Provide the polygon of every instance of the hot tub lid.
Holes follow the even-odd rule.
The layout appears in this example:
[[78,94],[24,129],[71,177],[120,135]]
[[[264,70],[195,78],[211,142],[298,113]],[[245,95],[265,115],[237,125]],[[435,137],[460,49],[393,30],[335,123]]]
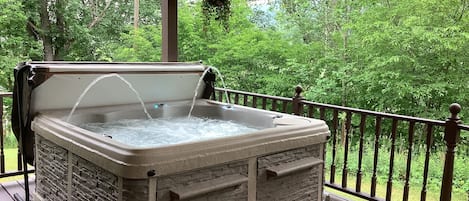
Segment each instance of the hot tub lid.
[[[81,94],[90,83],[100,76],[107,74],[115,73],[120,75],[132,85],[140,95],[144,102],[155,102],[185,100],[192,99],[198,81],[207,67],[199,63],[99,63],[81,62],[77,63],[63,62],[30,62],[29,64],[34,75],[32,79],[34,83],[34,89],[31,95],[31,109],[33,112],[47,110],[72,108]],[[123,104],[127,104],[140,103],[134,92],[121,80],[117,77],[108,77],[96,83],[88,92],[80,103],[80,107],[94,107]],[[199,92],[205,88],[205,83],[203,83]],[[203,93],[199,93],[199,98],[203,97]]]

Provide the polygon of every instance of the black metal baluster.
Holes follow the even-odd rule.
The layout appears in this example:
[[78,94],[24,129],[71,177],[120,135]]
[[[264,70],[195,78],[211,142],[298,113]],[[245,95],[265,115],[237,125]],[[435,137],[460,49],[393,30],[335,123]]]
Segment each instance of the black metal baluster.
[[243,106],[247,106],[248,100],[248,96],[249,95],[245,94],[243,96]]
[[282,104],[282,113],[286,113],[287,109],[287,105],[289,103],[287,101],[283,101]]
[[351,123],[352,114],[351,112],[347,112],[346,116],[345,133],[345,138],[344,153],[344,157],[342,173],[342,187],[345,188],[347,187],[348,169],[347,165],[348,161],[349,142]]
[[19,144],[21,143],[18,143],[17,149],[18,147],[17,156],[17,165],[18,163],[17,167],[17,171],[18,169],[19,171],[23,169],[22,158],[20,145]]
[[239,94],[237,93],[236,92],[235,97],[234,104],[239,104]]
[[394,161],[395,149],[395,142],[397,129],[398,121],[396,118],[393,118],[392,124],[391,139],[391,151],[390,156],[389,171],[387,185],[386,197],[386,201],[390,201],[391,200],[392,190],[392,184],[393,178],[392,180],[393,174]]
[[219,102],[223,102],[223,92],[225,91],[219,90],[218,93],[218,100]]
[[225,98],[227,98],[226,102],[232,104],[231,99],[231,92],[229,92],[227,91],[226,95],[227,93],[227,97]]
[[3,96],[0,96],[0,104],[1,102],[0,109],[0,132],[1,130],[0,137],[0,173],[5,173],[5,163],[4,146],[4,139],[3,132],[4,134],[3,119]]
[[313,118],[314,118],[314,107],[311,105],[309,105],[308,110],[308,117]]
[[425,201],[426,200],[427,186],[428,174],[429,162],[431,150],[432,138],[433,126],[429,124],[427,124],[426,141],[426,153],[425,158],[424,173],[422,189],[421,194],[421,201]]
[[373,169],[371,185],[371,191],[370,193],[371,197],[375,197],[376,195],[377,175],[376,176],[377,170],[378,157],[379,149],[379,141],[381,130],[381,126],[382,118],[381,116],[377,116],[376,118],[375,131],[375,137],[374,154]]
[[277,100],[273,99],[272,104],[272,111],[277,111]]
[[403,201],[408,201],[409,191],[409,186],[410,175],[412,155],[413,149],[412,151],[413,145],[414,129],[415,123],[416,122],[413,121],[409,122],[408,137],[408,146],[407,161],[406,172],[404,189],[403,196]]
[[253,96],[252,99],[252,106],[253,108],[257,108],[257,96]]
[[325,108],[321,107],[320,110],[320,118],[321,120],[325,120]]
[[363,151],[363,147],[364,135],[366,124],[366,114],[361,114],[360,129],[359,149],[358,168],[356,182],[356,190],[357,192],[361,192],[362,174],[362,167]]
[[267,106],[266,102],[266,98],[264,97],[262,97],[262,109],[266,110],[264,109],[266,109],[266,104]]
[[334,183],[335,181],[336,163],[335,165],[336,153],[337,134],[338,124],[338,110],[334,110],[333,113],[332,134],[332,157],[331,170],[330,179],[330,183]]

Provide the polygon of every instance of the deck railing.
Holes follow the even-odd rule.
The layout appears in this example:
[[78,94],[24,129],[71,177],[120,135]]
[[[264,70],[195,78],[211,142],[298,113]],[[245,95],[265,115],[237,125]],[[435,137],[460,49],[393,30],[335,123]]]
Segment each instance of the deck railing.
[[[8,99],[12,98],[12,92],[0,92],[0,103],[3,105],[0,108],[0,129],[1,133],[0,138],[0,179],[3,178],[15,176],[22,175],[24,174],[22,160],[22,156],[18,145],[16,145],[16,149],[15,154],[16,156],[14,161],[6,161],[5,145],[6,139],[7,134],[12,135],[10,120],[9,116],[9,112],[5,111],[5,107],[11,109],[11,105],[6,103]],[[12,162],[16,168],[12,169],[11,168],[7,170],[7,164],[11,164]],[[35,171],[32,169],[27,172],[32,173]]]
[[[420,201],[426,201],[430,158],[434,145],[434,140],[444,140],[446,151],[441,186],[440,201],[450,201],[451,197],[454,165],[455,149],[458,144],[459,132],[462,130],[469,131],[469,126],[461,124],[458,115],[461,108],[456,103],[450,106],[450,117],[443,121],[377,112],[333,105],[317,103],[304,100],[301,94],[302,88],[296,88],[296,95],[292,98],[280,97],[219,88],[215,90],[219,101],[226,101],[225,92],[231,103],[256,108],[322,119],[328,123],[331,133],[328,143],[330,147],[326,157],[330,159],[326,168],[328,177],[326,178],[325,185],[331,188],[368,200],[409,200],[409,184],[411,176],[412,156],[414,149],[423,149],[425,153],[425,159],[422,176],[422,184],[420,190]],[[5,99],[11,99],[11,93],[0,93],[0,101],[4,107],[0,107],[0,129],[2,133],[0,137],[0,178],[10,177],[23,174],[21,156],[18,151],[16,161],[5,161],[4,132],[12,132],[5,125]],[[402,198],[392,197],[395,154],[397,149],[396,144],[397,136],[404,129],[406,133],[407,144],[404,148],[406,155],[406,163],[403,192]],[[389,158],[385,196],[381,197],[377,195],[377,183],[379,174],[378,169],[378,160],[382,155],[382,149],[387,149],[386,153]],[[365,174],[363,169],[364,151],[367,147],[365,141],[370,135],[373,140],[373,165],[371,173]],[[354,172],[350,171],[350,151],[353,145],[352,139],[358,147],[357,166]],[[371,185],[369,190],[363,190],[362,185],[366,175],[370,176]],[[17,169],[5,171],[6,164],[12,162],[17,164]],[[349,186],[350,177],[354,177],[354,189]],[[380,146],[384,141],[388,141],[391,146]],[[336,181],[337,175],[341,177],[340,181]],[[338,151],[343,150],[341,157]],[[27,170],[32,173],[35,170]],[[353,129],[357,128],[358,132]]]
[[[444,121],[435,120],[385,113],[306,101],[301,95],[302,89],[297,87],[293,98],[279,97],[220,88],[216,88],[216,99],[223,102],[229,99],[231,103],[257,108],[321,119],[327,122],[331,131],[331,135],[328,143],[330,152],[329,160],[326,169],[328,177],[326,178],[325,185],[336,190],[368,200],[409,200],[409,195],[412,161],[413,154],[416,148],[421,149],[425,152],[425,161],[421,177],[420,200],[425,201],[427,197],[427,190],[430,156],[433,150],[438,149],[433,142],[445,140],[441,144],[446,144],[446,151],[441,186],[440,201],[451,201],[455,148],[458,144],[460,130],[469,131],[469,126],[461,124],[458,115],[461,109],[458,104],[451,104],[450,109],[450,117]],[[406,132],[407,144],[400,150],[406,154],[406,162],[402,197],[398,198],[392,196],[393,189],[395,155],[397,150],[396,143],[398,133]],[[372,139],[373,150],[371,152],[373,156],[372,171],[364,175],[363,164],[365,150],[369,149],[365,144],[365,139]],[[378,168],[378,161],[379,157],[385,157],[389,158],[387,175],[379,175]],[[386,178],[386,194],[382,197],[377,195],[377,188],[378,176]],[[358,156],[354,156],[355,172],[350,171],[350,164],[352,140],[355,140]],[[366,175],[370,176],[371,184],[369,190],[361,188]],[[353,188],[349,183],[349,177],[353,177]],[[381,146],[386,141],[389,146]],[[339,175],[341,178],[339,182],[336,177]],[[383,152],[390,155],[382,156]],[[342,153],[338,153],[340,149]]]

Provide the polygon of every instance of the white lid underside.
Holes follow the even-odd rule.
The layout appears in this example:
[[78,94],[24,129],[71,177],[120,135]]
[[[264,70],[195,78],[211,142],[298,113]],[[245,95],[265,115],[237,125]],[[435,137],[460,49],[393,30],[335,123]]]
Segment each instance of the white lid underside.
[[[31,108],[33,112],[55,109],[63,109],[72,108],[88,85],[97,78],[110,72],[117,73],[132,85],[145,103],[159,103],[168,101],[189,100],[193,98],[196,86],[205,68],[203,65],[199,65],[189,64],[185,65],[178,63],[171,65],[164,62],[164,65],[154,64],[146,64],[142,65],[136,64],[130,65],[120,64],[116,65],[108,64],[87,64],[83,65],[63,64],[49,65],[48,72],[53,74],[52,76],[33,90],[31,101]],[[79,107],[90,107],[140,103],[137,96],[127,85],[127,84],[117,77],[111,76],[103,79],[98,82],[89,90],[81,101]],[[202,81],[198,94],[198,98],[200,98],[205,87]],[[38,68],[44,68],[43,64]]]

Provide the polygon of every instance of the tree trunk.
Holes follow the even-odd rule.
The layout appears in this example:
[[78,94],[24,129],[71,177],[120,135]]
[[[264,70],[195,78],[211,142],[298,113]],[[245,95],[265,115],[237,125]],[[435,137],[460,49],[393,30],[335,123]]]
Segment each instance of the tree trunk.
[[44,51],[43,59],[46,61],[50,61],[54,60],[54,50],[53,45],[52,38],[49,33],[51,26],[49,19],[48,4],[48,0],[41,0],[40,11],[41,30],[40,35],[41,38],[43,43],[43,53]]
[[139,0],[134,0],[134,29],[137,30],[139,25],[138,26],[139,20]]
[[66,24],[64,15],[65,9],[66,0],[56,0],[56,7],[55,12],[56,20],[56,24],[58,31],[58,33],[55,40],[55,44],[53,44],[55,50],[54,53],[54,60],[63,60],[63,59],[66,54],[69,41],[67,37],[66,28]]
[[[343,42],[342,53],[343,64],[345,68],[344,71],[344,75],[341,80],[342,90],[342,106],[346,107],[347,106],[348,88],[349,71],[347,65],[348,67],[348,43],[349,29],[345,29],[341,28]],[[350,7],[347,0],[344,0],[344,7],[345,5],[343,24],[344,24],[348,23],[349,19]],[[345,129],[343,129],[342,132],[342,145],[345,146],[346,137],[346,133],[344,132],[350,132]],[[347,127],[345,125],[346,120],[342,122],[343,124],[343,128]],[[340,26],[343,27],[345,26]]]

